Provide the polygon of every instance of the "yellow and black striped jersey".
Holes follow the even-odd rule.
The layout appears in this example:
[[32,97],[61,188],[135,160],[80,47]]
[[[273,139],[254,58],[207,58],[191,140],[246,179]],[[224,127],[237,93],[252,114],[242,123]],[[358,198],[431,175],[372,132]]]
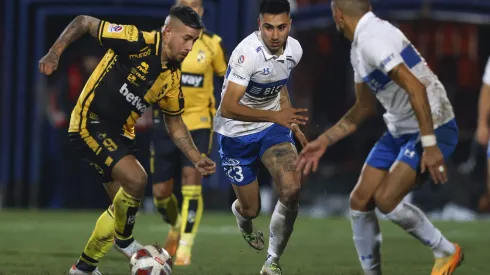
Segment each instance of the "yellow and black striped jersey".
[[134,138],[134,126],[138,118],[144,113],[145,109],[155,103],[162,112],[168,115],[178,115],[182,113],[184,108],[184,100],[180,83],[182,73],[178,62],[169,62],[163,67],[161,61],[162,39],[161,31],[149,32],[139,31],[134,25],[119,25],[101,21],[98,28],[98,39],[101,45],[109,49],[108,50],[86,83],[71,115],[69,132],[78,132],[86,127],[87,119],[103,121],[129,138]]
[[[185,59],[182,64],[182,73],[181,84],[185,101],[185,111],[182,115],[183,119],[189,130],[204,129],[208,129],[212,128],[212,119],[216,111],[215,107],[214,86],[213,81],[214,75],[222,76],[226,73],[227,63],[221,41],[221,37],[206,30],[201,33],[200,37],[194,44],[192,50]],[[154,127],[161,128],[165,127],[162,121],[161,114],[156,107],[153,112],[154,122]]]

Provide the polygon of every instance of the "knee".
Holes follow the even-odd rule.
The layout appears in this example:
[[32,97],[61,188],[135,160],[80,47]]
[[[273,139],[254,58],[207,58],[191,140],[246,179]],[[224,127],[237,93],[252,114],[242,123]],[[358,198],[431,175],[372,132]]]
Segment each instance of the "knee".
[[152,188],[152,192],[155,199],[160,200],[166,199],[167,198],[171,196],[173,192],[173,181],[172,179],[165,182],[153,184]]
[[137,172],[132,173],[127,179],[125,185],[125,189],[129,194],[134,196],[138,198],[142,198],[144,195],[145,189],[147,182],[147,173],[142,169]]
[[201,177],[199,173],[196,169],[190,169],[186,167],[186,168],[183,169],[182,174],[182,185],[199,185],[200,183]]
[[291,208],[296,208],[298,204],[299,200],[300,190],[301,192],[301,186],[299,182],[297,183],[299,184],[294,184],[289,186],[286,188],[281,188],[280,195],[280,200],[286,207]]
[[374,209],[375,207],[374,201],[372,197],[368,195],[364,194],[356,189],[354,189],[351,193],[349,198],[350,208],[354,210],[366,212],[364,211],[370,211]]
[[398,204],[398,203],[400,203],[393,199],[393,196],[390,196],[389,192],[388,192],[384,189],[380,189],[375,192],[375,194],[374,198],[376,206],[383,214],[387,214],[393,211]]
[[241,205],[240,203],[239,208],[239,212],[243,217],[248,219],[252,219],[256,218],[259,214],[260,210],[260,205]]

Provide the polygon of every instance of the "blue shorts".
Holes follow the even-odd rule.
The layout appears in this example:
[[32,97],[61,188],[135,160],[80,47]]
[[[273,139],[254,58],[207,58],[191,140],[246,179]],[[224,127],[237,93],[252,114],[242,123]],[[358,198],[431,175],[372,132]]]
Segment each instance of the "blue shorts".
[[275,124],[270,127],[260,132],[248,135],[236,137],[228,137],[218,133],[217,137],[221,162],[225,172],[233,184],[243,186],[251,183],[257,178],[258,166],[260,159],[267,149],[275,145],[282,143],[294,143],[291,130],[279,125]]
[[[417,172],[423,152],[423,148],[420,141],[420,133],[415,133],[402,135],[397,138],[393,137],[388,131],[377,142],[372,149],[366,160],[367,164],[378,169],[389,170],[392,165],[395,161],[401,161],[406,163]],[[435,129],[435,133],[437,140],[437,144],[446,160],[451,156],[455,149],[458,142],[458,127],[454,119]]]

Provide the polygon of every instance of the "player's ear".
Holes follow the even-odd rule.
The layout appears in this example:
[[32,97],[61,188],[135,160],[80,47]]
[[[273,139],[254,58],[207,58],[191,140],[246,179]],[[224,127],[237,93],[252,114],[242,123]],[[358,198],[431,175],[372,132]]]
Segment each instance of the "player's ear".
[[260,15],[257,19],[258,28],[260,31],[261,27],[260,20]]
[[169,38],[171,31],[172,27],[169,25],[165,25],[162,29],[162,33],[163,37],[167,40]]

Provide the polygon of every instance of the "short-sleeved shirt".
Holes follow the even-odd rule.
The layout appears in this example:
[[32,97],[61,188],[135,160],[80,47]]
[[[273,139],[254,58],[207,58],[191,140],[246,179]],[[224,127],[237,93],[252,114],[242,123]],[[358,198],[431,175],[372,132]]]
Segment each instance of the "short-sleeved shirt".
[[386,110],[384,118],[390,133],[396,136],[411,133],[415,133],[419,131],[418,121],[411,105],[408,93],[391,80],[388,73],[397,66],[404,63],[410,70],[426,87],[433,120],[435,128],[448,122],[454,118],[452,106],[447,96],[445,88],[412,44],[401,31],[388,22],[376,17],[372,12],[368,12],[360,20],[356,28],[351,50],[351,61],[354,71],[355,83],[366,83],[373,91],[379,101]]
[[184,109],[184,100],[180,85],[181,75],[180,63],[176,61],[169,61],[163,66],[161,61],[162,43],[161,32],[145,32],[132,25],[120,25],[101,21],[98,28],[98,39],[101,45],[108,49],[106,53],[86,83],[71,115],[69,132],[79,132],[86,127],[87,120],[95,121],[101,120],[128,138],[134,138],[134,126],[137,120],[151,104],[157,103],[164,113],[170,115],[180,115]]

